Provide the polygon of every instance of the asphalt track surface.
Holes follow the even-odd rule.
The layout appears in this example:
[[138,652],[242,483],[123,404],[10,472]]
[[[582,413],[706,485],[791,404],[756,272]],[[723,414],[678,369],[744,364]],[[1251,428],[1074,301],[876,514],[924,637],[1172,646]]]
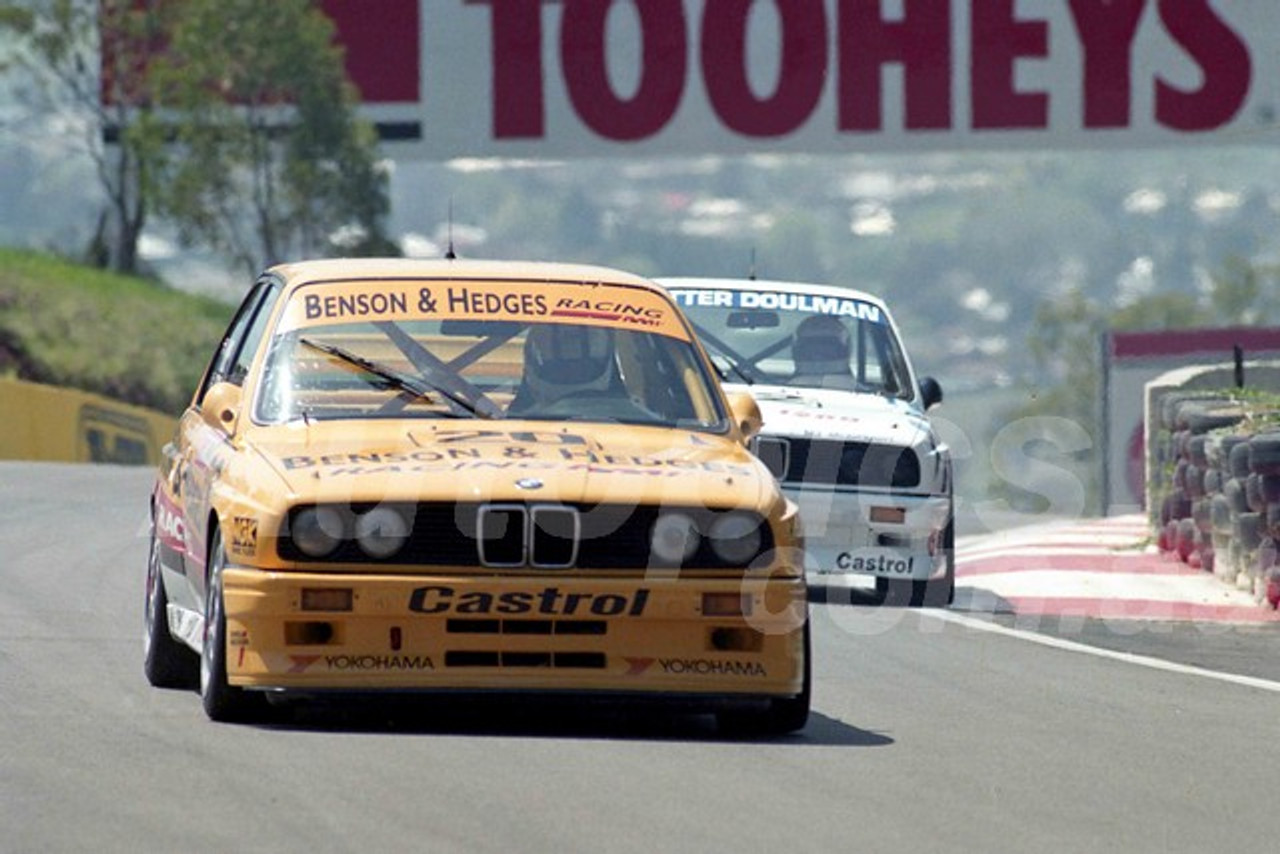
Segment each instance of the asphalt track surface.
[[[813,605],[815,652],[814,715],[803,733],[769,742],[722,738],[710,718],[621,711],[604,707],[492,703],[315,707],[262,725],[216,725],[205,719],[195,692],[150,689],[140,671],[147,470],[0,462],[0,852],[451,851],[1149,851],[1267,851],[1275,845],[1280,685],[1257,675],[1228,682],[1169,657],[1170,669],[1148,666],[1145,654],[1162,655],[1155,641],[1140,657],[1094,655],[1083,630],[1067,643],[1050,632],[1019,633],[993,615],[873,607],[850,595]],[[1199,632],[1222,662],[1278,654],[1275,625]]]

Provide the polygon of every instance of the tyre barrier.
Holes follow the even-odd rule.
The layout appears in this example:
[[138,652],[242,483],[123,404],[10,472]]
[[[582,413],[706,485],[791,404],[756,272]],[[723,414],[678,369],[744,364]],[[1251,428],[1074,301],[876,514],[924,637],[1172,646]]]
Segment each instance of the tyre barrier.
[[1280,606],[1280,429],[1275,422],[1280,413],[1280,400],[1247,402],[1230,393],[1184,392],[1170,391],[1160,399],[1158,430],[1150,451],[1147,504],[1152,510],[1153,537],[1161,552],[1214,575],[1222,581],[1251,594],[1258,603],[1274,609]]

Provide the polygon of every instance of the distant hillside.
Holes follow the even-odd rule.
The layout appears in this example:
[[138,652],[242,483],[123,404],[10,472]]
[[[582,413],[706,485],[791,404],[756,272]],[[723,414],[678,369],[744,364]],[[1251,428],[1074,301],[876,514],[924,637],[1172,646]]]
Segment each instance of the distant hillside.
[[0,373],[32,381],[101,393],[123,401],[175,414],[184,408],[235,307],[209,298],[181,293],[157,282],[80,266],[43,253],[0,248]]

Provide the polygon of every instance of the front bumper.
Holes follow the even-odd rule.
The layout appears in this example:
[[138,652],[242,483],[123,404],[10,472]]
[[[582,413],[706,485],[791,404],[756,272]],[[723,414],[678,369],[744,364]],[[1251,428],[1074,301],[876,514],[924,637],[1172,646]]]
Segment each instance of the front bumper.
[[[262,689],[308,691],[341,690],[487,690],[646,693],[739,697],[790,697],[803,690],[803,621],[807,617],[805,583],[799,578],[726,579],[415,576],[278,572],[230,567],[222,573],[227,622],[227,676],[231,685]],[[742,601],[742,615],[704,613],[704,601],[729,602]],[[334,610],[316,610],[347,599],[351,602]]]
[[787,496],[798,505],[804,531],[806,575],[811,579],[829,583],[842,577],[859,576],[924,581],[944,575],[948,564],[946,531],[952,516],[952,498],[944,495],[920,496],[823,488],[799,488],[783,486]]

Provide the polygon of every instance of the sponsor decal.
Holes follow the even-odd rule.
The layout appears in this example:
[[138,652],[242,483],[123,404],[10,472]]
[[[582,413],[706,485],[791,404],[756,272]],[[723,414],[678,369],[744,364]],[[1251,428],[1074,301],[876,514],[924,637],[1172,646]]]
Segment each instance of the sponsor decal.
[[813,294],[782,293],[755,291],[714,290],[678,290],[672,292],[677,304],[683,307],[716,307],[784,311],[852,317],[878,324],[887,322],[880,307],[862,300],[844,297]]
[[[861,422],[865,420],[862,416],[850,414],[824,412],[803,408],[799,409],[787,408],[779,408],[776,413],[777,417],[791,417],[805,419],[810,421],[837,422],[852,424]],[[863,438],[860,433],[859,440],[866,441],[870,438]]]
[[157,537],[166,545],[181,552],[185,549],[185,526],[181,516],[174,506],[162,493],[156,506],[155,525]]
[[407,283],[353,282],[346,284],[303,289],[291,301],[281,331],[320,324],[359,321],[379,321],[465,319],[502,319],[520,322],[546,322],[551,319],[622,328],[639,327],[688,340],[688,332],[664,295],[646,289],[627,286],[593,285],[589,288],[540,282],[515,282],[419,285]]
[[504,460],[479,460],[409,465],[355,466],[331,468],[324,473],[329,477],[366,477],[405,473],[427,474],[432,473],[502,471],[541,471],[584,472],[617,476],[635,476],[649,478],[677,478],[685,476],[691,471],[699,471],[751,477],[758,473],[749,467],[710,462],[690,464],[685,461],[672,461],[669,467],[634,465],[612,465],[583,462],[566,465],[547,460],[531,459],[508,459]]
[[752,467],[713,460],[692,460],[682,457],[673,457],[669,458],[622,454],[601,453],[596,451],[561,448],[559,452],[561,458],[566,461],[583,462],[596,466],[602,466],[611,471],[617,468],[637,468],[641,469],[672,468],[688,472],[700,472],[749,476],[755,471]]
[[767,671],[762,662],[752,661],[751,662],[708,659],[670,659],[660,658],[656,661],[664,674],[677,675],[719,676],[723,675],[745,677],[767,677]]
[[659,307],[635,305],[611,300],[560,298],[550,314],[555,317],[562,317],[606,320],[619,323],[644,326],[661,326],[666,315],[665,309]]
[[307,320],[323,319],[328,320],[341,320],[355,318],[402,316],[408,313],[409,297],[405,292],[378,292],[372,293],[338,294],[304,294],[303,301],[305,316]]
[[464,459],[479,459],[482,453],[477,449],[457,448],[444,451],[419,451],[406,453],[396,452],[359,452],[316,456],[302,455],[283,457],[282,462],[287,470],[373,465],[378,466],[396,465],[407,463],[431,463]]
[[[477,316],[493,315],[512,316],[545,316],[548,312],[546,298],[543,294],[479,292],[469,288],[457,288],[451,287],[446,290],[445,297],[449,313],[465,314]],[[430,293],[423,288],[424,300],[430,300]],[[433,300],[428,312],[436,311]]]
[[604,617],[618,616],[637,617],[643,615],[650,593],[647,588],[639,588],[631,594],[564,592],[554,586],[537,591],[508,591],[497,593],[482,591],[457,592],[454,588],[444,585],[418,587],[411,594],[408,606],[411,611],[424,614],[499,614],[504,615],[535,614],[554,616],[590,615]]
[[305,672],[308,668],[323,656],[318,655],[291,655],[290,658],[292,664],[287,672],[292,674]]
[[905,558],[883,553],[862,554],[843,552],[836,556],[836,567],[839,571],[859,573],[871,573],[879,575],[910,575],[914,567],[914,556]]
[[629,677],[643,675],[656,662],[657,658],[645,657],[628,657],[624,656],[623,659],[628,665],[628,669],[624,675]]
[[499,443],[545,445],[589,445],[600,448],[599,443],[578,434],[547,431],[505,431],[493,429],[435,430],[431,436],[439,443],[446,444],[458,442],[477,443]]
[[477,447],[448,447],[407,452],[365,451],[319,455],[295,455],[282,458],[282,465],[289,471],[316,468],[324,469],[327,476],[367,476],[403,473],[506,471],[544,471],[585,472],[652,477],[678,477],[688,473],[723,474],[747,478],[757,473],[753,467],[714,460],[692,460],[682,456],[665,457],[604,453],[599,444],[577,435],[521,431],[510,433],[480,430],[442,432],[432,436],[439,444],[466,443]]
[[434,662],[430,656],[418,655],[398,655],[368,654],[362,655],[341,654],[337,655],[290,655],[292,663],[288,673],[303,673],[319,662],[330,671],[348,672],[352,671],[367,672],[426,671],[435,669]]
[[258,529],[258,520],[253,517],[233,517],[230,532],[229,546],[232,553],[239,555],[252,556],[257,553]]

